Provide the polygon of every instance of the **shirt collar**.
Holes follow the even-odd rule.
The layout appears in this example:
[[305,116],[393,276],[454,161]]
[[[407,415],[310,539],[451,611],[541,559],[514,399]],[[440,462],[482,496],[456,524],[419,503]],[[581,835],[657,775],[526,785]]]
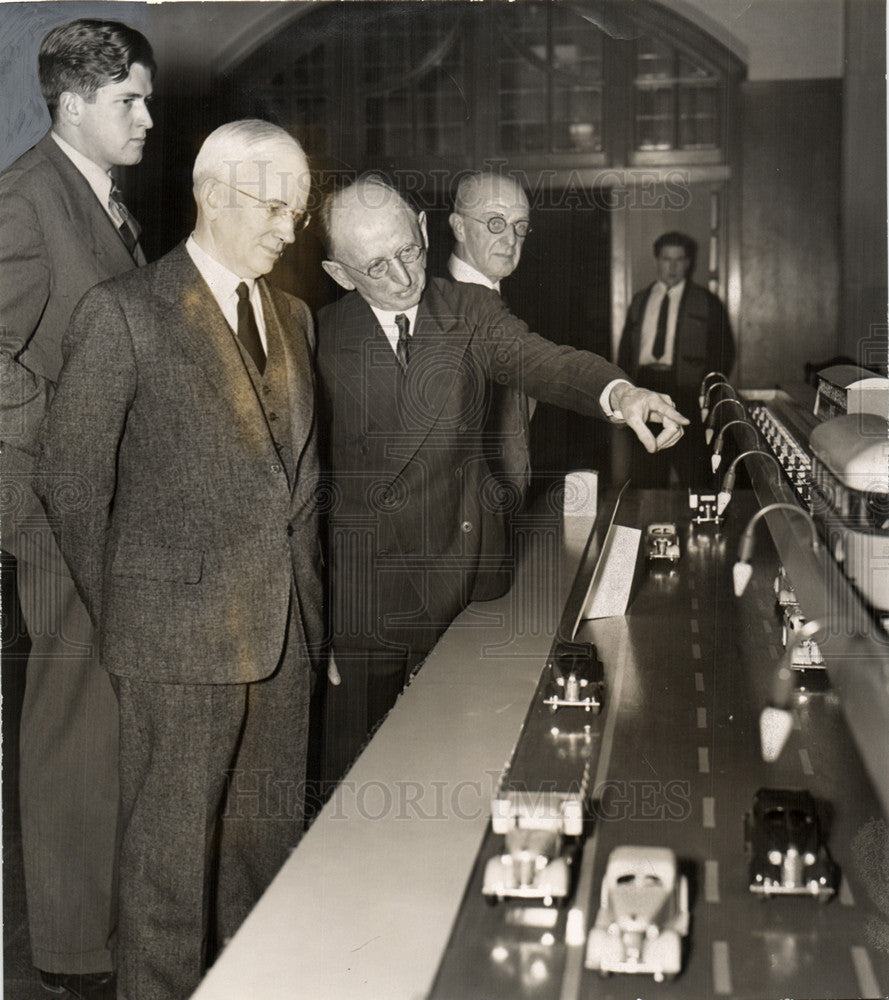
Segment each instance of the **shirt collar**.
[[479,284],[498,292],[500,291],[500,283],[492,281],[466,261],[452,253],[448,263],[448,269],[453,279],[459,282]]
[[408,318],[409,322],[409,337],[414,335],[419,304],[418,303],[408,309],[398,311],[386,310],[381,310],[374,306],[370,306],[381,327],[386,331],[390,331],[396,328],[395,317],[402,314]]
[[70,142],[66,142],[57,132],[49,132],[56,144],[86,179],[93,192],[107,212],[108,200],[111,195],[111,174],[101,168],[96,162],[73,147]]
[[663,293],[668,295],[675,300],[680,298],[684,290],[687,279],[684,279],[669,289],[666,284],[659,280],[656,283],[660,286],[663,291]]
[[256,280],[252,278],[242,278],[232,272],[209,254],[197,243],[192,232],[186,243],[186,249],[204,279],[210,288],[214,296],[218,301],[235,294],[238,285],[243,282],[247,285],[250,296],[253,296]]

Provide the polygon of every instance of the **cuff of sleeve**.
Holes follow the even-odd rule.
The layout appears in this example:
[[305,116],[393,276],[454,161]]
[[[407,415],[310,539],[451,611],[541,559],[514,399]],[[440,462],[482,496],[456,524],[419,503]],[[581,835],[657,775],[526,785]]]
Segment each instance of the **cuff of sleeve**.
[[620,410],[611,408],[610,402],[610,397],[613,390],[616,386],[623,384],[632,385],[628,380],[619,378],[613,380],[607,384],[600,396],[599,402],[605,416],[609,420],[615,423],[624,423],[624,418]]

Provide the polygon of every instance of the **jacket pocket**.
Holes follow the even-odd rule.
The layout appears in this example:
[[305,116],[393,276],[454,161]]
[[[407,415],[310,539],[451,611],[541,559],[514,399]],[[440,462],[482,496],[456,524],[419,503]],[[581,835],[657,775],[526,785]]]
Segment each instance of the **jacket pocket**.
[[118,546],[112,565],[112,575],[120,577],[195,584],[201,581],[203,565],[203,551],[194,549],[139,545],[123,543]]

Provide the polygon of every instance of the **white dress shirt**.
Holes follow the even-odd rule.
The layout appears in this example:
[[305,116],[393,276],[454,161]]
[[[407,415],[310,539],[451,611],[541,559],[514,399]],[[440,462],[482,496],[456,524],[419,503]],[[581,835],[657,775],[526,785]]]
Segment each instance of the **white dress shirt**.
[[[661,280],[656,282],[649,295],[644,314],[641,330],[639,365],[659,364],[664,365],[673,365],[676,329],[680,301],[685,288],[685,280],[669,289]],[[665,295],[669,296],[669,302],[667,320],[667,329],[664,354],[659,358],[654,357],[652,351],[656,335],[658,318],[662,302]]]
[[412,338],[414,333],[419,303],[407,309],[398,311],[383,310],[370,306],[381,327],[393,351],[397,355],[398,328],[395,319],[396,315],[405,315],[409,321],[408,336]]
[[110,205],[110,197],[113,181],[111,176],[97,164],[75,148],[55,132],[51,131],[51,136],[60,149],[71,161],[77,170],[84,176],[106,213],[117,228],[120,222]]
[[266,331],[259,287],[256,279],[239,277],[217,261],[198,245],[192,233],[186,242],[186,250],[212,293],[232,331],[236,334],[238,326],[237,313],[238,300],[237,287],[242,281],[248,286],[249,298],[253,308],[257,326],[264,351],[268,354]]

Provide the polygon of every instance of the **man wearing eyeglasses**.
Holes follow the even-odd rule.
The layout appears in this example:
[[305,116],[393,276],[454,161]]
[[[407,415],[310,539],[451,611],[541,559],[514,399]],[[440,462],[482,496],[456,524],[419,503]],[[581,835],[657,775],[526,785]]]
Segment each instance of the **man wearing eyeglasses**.
[[[69,566],[98,632],[103,667],[110,673],[119,701],[121,806],[118,955],[119,1000],[181,1000],[195,990],[206,965],[244,918],[301,836],[311,665],[323,638],[319,543],[311,319],[306,305],[263,280],[306,219],[309,178],[306,157],[290,135],[267,122],[249,120],[222,126],[205,140],[193,168],[197,221],[191,237],[156,263],[91,290],[75,313],[65,341],[65,365],[42,435],[39,489]],[[76,504],[56,489],[71,469],[83,477],[84,498]]]
[[[489,553],[503,554],[503,521],[482,493],[489,475],[482,435],[487,384],[503,384],[579,412],[627,421],[651,452],[674,444],[687,421],[663,396],[631,386],[622,371],[596,355],[556,345],[532,333],[487,289],[436,279],[427,282],[425,271],[426,224],[393,189],[373,177],[362,179],[327,200],[323,214],[329,258],[322,264],[330,277],[352,293],[320,311],[318,366],[329,451],[332,630],[335,659],[325,712],[327,778],[340,777],[372,729],[393,704],[409,676],[470,599]],[[657,439],[646,427],[646,419],[663,424]]]
[[[483,286],[499,296],[501,280],[510,276],[519,263],[524,242],[531,230],[529,202],[520,184],[510,177],[496,173],[479,171],[465,174],[458,184],[449,221],[455,242],[447,269],[454,281]],[[486,458],[498,488],[489,492],[505,518],[504,530],[508,533],[510,515],[521,508],[530,482],[530,420],[537,402],[508,386],[488,384],[487,416],[482,430]],[[504,568],[496,572],[479,574],[473,596],[477,599],[490,599],[501,595],[510,586],[511,574]]]

